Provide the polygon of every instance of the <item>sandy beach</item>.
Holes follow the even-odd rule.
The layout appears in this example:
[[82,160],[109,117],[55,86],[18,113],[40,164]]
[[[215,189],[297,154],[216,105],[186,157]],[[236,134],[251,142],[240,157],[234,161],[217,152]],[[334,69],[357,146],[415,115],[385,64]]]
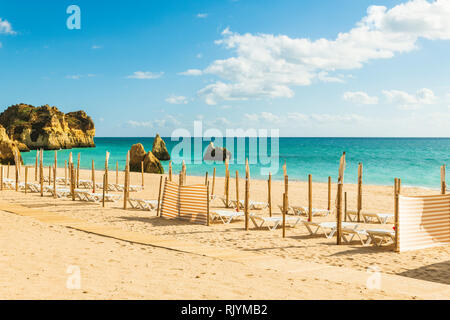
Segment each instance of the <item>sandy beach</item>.
[[[155,212],[131,209],[123,210],[123,202],[107,203],[104,209],[100,204],[52,198],[48,193],[43,198],[38,194],[5,190],[0,193],[1,202],[54,213],[100,226],[111,227],[145,236],[157,237],[161,241],[159,246],[144,245],[71,229],[54,223],[43,223],[31,217],[23,217],[0,209],[1,266],[2,270],[0,292],[1,299],[25,299],[72,298],[101,299],[118,298],[157,299],[393,299],[423,298],[412,286],[410,292],[398,292],[391,284],[376,290],[357,283],[345,282],[325,273],[321,276],[305,272],[281,272],[273,267],[264,268],[264,263],[253,264],[249,261],[239,262],[165,248],[164,242],[177,241],[215,248],[218,252],[230,249],[259,258],[263,261],[277,261],[280,265],[298,262],[330,267],[335,272],[362,274],[374,268],[386,276],[423,286],[436,286],[446,292],[432,297],[448,299],[450,290],[450,248],[446,246],[402,253],[395,253],[392,246],[377,247],[373,246],[363,247],[357,241],[337,246],[336,238],[328,239],[323,236],[310,236],[304,226],[299,225],[286,231],[286,238],[282,238],[281,229],[273,231],[252,228],[245,232],[243,219],[227,225],[215,222],[210,227],[156,217]],[[393,212],[393,187],[363,185],[363,210],[369,212]],[[145,174],[145,187],[143,191],[130,193],[132,198],[157,199],[160,175]],[[290,181],[289,186],[289,203],[295,205],[307,205],[307,182]],[[327,208],[327,183],[313,183],[313,208]],[[82,276],[81,290],[66,289],[67,269],[71,265],[79,266]],[[251,200],[267,201],[267,181],[251,180]],[[284,188],[282,181],[272,181],[273,213],[278,214]],[[356,210],[356,185],[346,184],[344,189],[348,194],[348,210]],[[402,194],[413,195],[437,194],[437,190],[403,187]],[[224,178],[216,177],[215,194],[222,195],[224,191]],[[363,228],[392,228],[391,220],[387,225],[360,223]],[[187,176],[187,184],[204,183],[205,177]],[[141,173],[131,173],[131,184],[141,185]],[[335,221],[335,215],[315,218],[316,221]],[[235,199],[235,180],[231,179],[230,198]],[[90,170],[81,170],[80,179],[90,179]],[[240,180],[240,199],[244,199],[244,181]],[[212,209],[224,206],[216,199],[211,205]],[[109,182],[116,183],[115,172],[110,172]],[[103,171],[96,171],[96,181],[101,181]],[[59,168],[57,177],[64,177],[64,169]],[[119,183],[123,183],[123,173],[119,172]],[[333,203],[336,191],[333,183],[332,194]],[[30,170],[31,180],[34,180],[34,170]],[[268,215],[267,210],[263,210],[262,215]]]

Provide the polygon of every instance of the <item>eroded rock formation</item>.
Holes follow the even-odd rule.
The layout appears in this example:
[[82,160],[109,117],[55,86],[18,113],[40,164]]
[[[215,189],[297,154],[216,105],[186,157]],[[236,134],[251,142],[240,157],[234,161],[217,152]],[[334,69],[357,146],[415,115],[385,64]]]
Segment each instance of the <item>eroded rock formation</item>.
[[153,142],[152,152],[155,157],[159,160],[163,161],[170,160],[170,155],[167,149],[164,140],[159,136],[161,135],[157,134]]
[[130,171],[141,172],[141,162],[144,161],[144,172],[149,173],[154,173],[161,174],[165,172],[159,160],[155,157],[150,150],[147,154],[142,144],[138,143],[133,145],[130,149]]
[[10,139],[6,132],[5,128],[4,127],[0,125],[0,163],[3,164],[15,164],[15,159],[14,155],[16,151],[17,152],[19,156],[21,163],[23,163],[22,157],[21,157],[17,142]]
[[68,149],[76,147],[95,147],[94,141],[95,129],[93,121],[84,111],[70,112],[65,114],[54,107],[47,105],[36,107],[25,104],[19,104],[8,107],[4,112],[0,114],[0,123],[6,130],[8,136],[22,144],[19,148],[25,151],[27,146],[28,149],[34,149],[43,148],[47,150],[62,149]]

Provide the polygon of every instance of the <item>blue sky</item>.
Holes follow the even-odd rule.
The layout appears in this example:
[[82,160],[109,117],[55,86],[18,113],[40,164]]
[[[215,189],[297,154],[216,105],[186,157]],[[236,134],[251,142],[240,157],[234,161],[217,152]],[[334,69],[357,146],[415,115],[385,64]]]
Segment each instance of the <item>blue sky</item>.
[[[376,1],[357,0],[303,1],[210,0],[200,1],[6,1],[0,1],[0,104],[2,108],[21,102],[36,105],[51,104],[66,112],[83,109],[94,119],[98,136],[152,136],[157,132],[168,137],[179,126],[191,130],[194,120],[202,120],[204,128],[217,128],[224,132],[226,128],[279,128],[282,136],[450,136],[450,0]],[[81,11],[81,30],[69,30],[66,25],[68,5],[78,5]]]

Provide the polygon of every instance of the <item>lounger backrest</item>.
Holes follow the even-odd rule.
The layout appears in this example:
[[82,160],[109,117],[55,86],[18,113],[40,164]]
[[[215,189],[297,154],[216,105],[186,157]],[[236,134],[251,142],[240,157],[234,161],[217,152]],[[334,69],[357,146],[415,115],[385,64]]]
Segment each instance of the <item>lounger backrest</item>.
[[409,250],[413,250],[446,244],[450,244],[450,195],[438,195],[436,196],[410,197],[399,196],[399,236],[398,236],[400,252]]

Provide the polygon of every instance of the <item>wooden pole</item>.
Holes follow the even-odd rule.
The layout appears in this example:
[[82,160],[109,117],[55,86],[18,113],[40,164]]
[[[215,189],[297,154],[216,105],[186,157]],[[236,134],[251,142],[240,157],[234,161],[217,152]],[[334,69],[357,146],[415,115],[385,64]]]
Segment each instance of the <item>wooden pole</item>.
[[446,184],[445,171],[446,167],[447,166],[443,165],[441,167],[441,194],[446,194]]
[[357,212],[358,222],[361,222],[361,218],[362,202],[362,183],[363,167],[362,163],[359,163],[358,166],[358,180],[357,199]]
[[[161,199],[162,185],[163,177],[161,174],[160,179],[159,191],[158,198],[158,203],[157,212],[157,216],[160,216],[160,203]],[[167,178],[166,177],[165,182],[167,182]]]
[[106,150],[105,161],[105,170],[106,180],[106,184],[103,184],[103,189],[105,189],[105,192],[108,193],[109,185],[109,175],[108,171],[109,169],[109,165],[108,165],[110,153],[107,151]]
[[208,172],[206,172],[205,175],[205,187],[208,183]]
[[7,172],[7,179],[9,179],[10,175],[10,164],[8,161]]
[[93,188],[93,193],[97,192],[96,191],[95,173],[95,166],[94,159],[92,159],[91,168],[91,176]]
[[271,198],[272,200],[271,193],[271,183],[272,177],[271,173],[269,173],[268,184],[268,200],[269,212],[269,216],[272,217],[272,203]]
[[394,209],[395,229],[395,251],[397,252],[401,251],[399,249],[399,236],[400,232],[399,227],[399,180],[395,177],[394,184]]
[[116,161],[116,184],[119,184],[119,168],[118,161]]
[[57,198],[56,187],[56,181],[57,171],[56,162],[53,168],[53,194],[54,198]]
[[239,192],[239,177],[238,170],[236,170],[236,201],[237,207],[237,211],[238,213],[240,209]]
[[66,187],[67,185],[67,160],[65,160],[64,165],[65,178],[64,183]]
[[0,164],[0,191],[3,191],[3,183],[4,185],[3,176],[3,165]]
[[341,245],[342,219],[342,197],[343,185],[341,181],[338,183],[337,200],[336,206],[337,224],[337,233],[336,231],[337,239],[337,245]]
[[44,178],[43,161],[43,151],[44,150],[40,149],[40,156],[39,173],[40,185],[40,194],[42,198],[43,196],[43,190]]
[[328,203],[327,210],[330,211],[331,211],[331,176],[329,176],[328,179]]
[[250,186],[249,182],[249,178],[248,174],[246,174],[245,187],[245,197],[244,204],[245,222],[245,230],[249,230],[249,190]]
[[[283,203],[282,220],[282,237],[285,238],[286,234],[286,214],[288,205],[287,202],[287,197],[286,193],[283,193]],[[287,176],[288,175],[284,176],[287,177]]]
[[123,207],[125,211],[127,208],[128,195],[129,177],[128,173],[129,171],[129,159],[130,155],[129,150],[127,153],[125,170],[124,185],[124,197]]
[[51,178],[52,174],[52,167],[50,164],[48,167],[48,183],[49,187],[51,185],[52,177]]
[[18,158],[19,160],[17,153],[15,153],[15,191],[18,192],[19,188],[19,169]]
[[[102,190],[102,207],[105,207],[105,192],[106,188],[104,187]],[[103,184],[105,187],[106,183],[106,172],[103,176]]]
[[312,209],[313,211],[312,204],[312,176],[310,173],[308,176],[308,221],[311,222],[312,220]]
[[172,181],[172,161],[170,161],[169,164],[169,181]]
[[286,195],[286,212],[290,211],[289,210],[289,205],[288,188],[288,175],[286,175],[284,176],[285,192],[284,192]]
[[230,170],[226,169],[225,186],[225,191],[226,205],[227,209],[229,206],[229,182],[230,176],[229,171]]
[[28,172],[28,166],[25,166],[25,179],[24,177],[25,181],[24,181],[25,183],[25,195],[27,192],[27,188]]
[[141,180],[142,188],[144,188],[144,161],[141,161]]
[[207,226],[211,225],[210,224],[210,201],[209,186],[209,182],[208,182],[206,187],[207,189]]
[[346,223],[347,219],[347,192],[344,192],[344,220]]
[[211,195],[214,195],[215,181],[216,173],[216,169],[214,166],[213,175],[212,188]]
[[70,173],[71,183],[71,191],[72,201],[75,201],[75,193],[76,179],[75,170],[73,162],[70,165],[70,169],[71,175]]
[[35,180],[37,183],[38,179],[38,164],[39,154],[39,150],[36,150],[35,168]]
[[77,159],[77,163],[76,180],[76,187],[79,188],[79,184],[80,170],[80,155],[82,154],[78,153]]
[[[56,169],[57,167],[57,150],[55,150],[54,157],[54,165]],[[56,176],[55,177],[56,179]]]

